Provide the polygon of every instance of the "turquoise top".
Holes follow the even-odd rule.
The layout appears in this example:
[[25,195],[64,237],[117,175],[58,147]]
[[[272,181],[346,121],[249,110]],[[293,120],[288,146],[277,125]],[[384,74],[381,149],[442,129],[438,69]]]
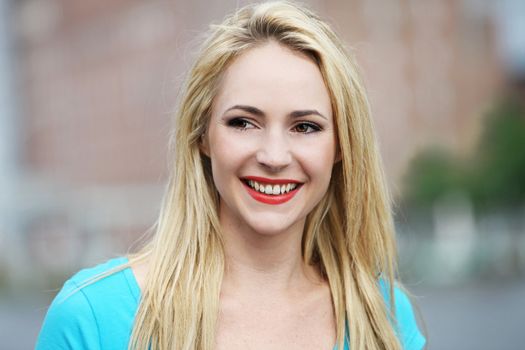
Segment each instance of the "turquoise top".
[[[67,281],[52,303],[48,311],[38,338],[36,346],[37,350],[83,349],[96,350],[126,350],[130,339],[134,319],[140,298],[140,289],[131,269],[127,268],[79,289],[84,282],[89,279],[127,262],[127,258],[122,257],[110,260],[105,263],[92,268],[82,270]],[[410,302],[405,294],[396,287],[395,294],[396,313],[399,327],[398,334],[405,350],[418,350],[423,348],[425,340],[418,329]],[[347,342],[344,349],[348,350]]]

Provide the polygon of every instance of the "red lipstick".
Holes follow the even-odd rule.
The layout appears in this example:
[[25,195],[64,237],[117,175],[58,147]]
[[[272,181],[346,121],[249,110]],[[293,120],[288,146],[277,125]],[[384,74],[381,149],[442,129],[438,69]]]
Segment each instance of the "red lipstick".
[[245,178],[243,182],[248,193],[256,200],[263,203],[273,205],[278,205],[287,202],[293,198],[297,193],[300,187],[299,185],[294,189],[289,191],[289,192],[277,195],[273,195],[262,193],[256,190],[251,187],[245,182],[250,180],[255,181],[266,184],[276,184],[281,185],[290,183],[299,184],[301,183],[295,180],[283,179],[270,179],[259,177],[254,177],[250,176]]
[[247,176],[242,179],[250,181],[248,180],[256,181],[260,183],[271,184],[280,184],[280,185],[284,184],[293,183],[299,184],[302,183],[296,180],[288,179],[273,179],[261,177],[253,176]]

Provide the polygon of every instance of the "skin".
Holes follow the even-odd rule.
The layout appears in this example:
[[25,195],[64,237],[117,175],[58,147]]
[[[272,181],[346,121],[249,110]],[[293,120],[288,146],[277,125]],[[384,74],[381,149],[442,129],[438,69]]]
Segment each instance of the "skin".
[[[210,122],[202,141],[201,151],[211,159],[214,183],[220,195],[220,209],[219,216],[225,243],[226,269],[220,295],[220,310],[216,340],[218,349],[317,349],[333,349],[336,340],[334,315],[329,287],[315,266],[304,265],[301,253],[301,242],[306,217],[324,196],[329,185],[332,168],[337,159],[337,144],[329,94],[317,65],[306,56],[272,41],[245,52],[235,59],[226,70],[213,106]],[[302,183],[294,197],[286,203],[271,205],[256,200],[248,193],[246,184],[242,181],[247,175],[275,179],[290,179]],[[147,269],[137,265],[133,270],[139,280],[144,278]]]

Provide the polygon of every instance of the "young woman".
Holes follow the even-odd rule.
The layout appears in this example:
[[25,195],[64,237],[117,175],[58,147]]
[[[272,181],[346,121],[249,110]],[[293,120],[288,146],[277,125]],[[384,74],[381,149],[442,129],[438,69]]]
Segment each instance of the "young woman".
[[277,2],[244,7],[214,27],[190,73],[175,124],[175,156],[173,171],[153,240],[137,254],[82,271],[69,280],[50,307],[36,349],[335,349],[421,349],[426,342],[418,330],[410,303],[395,281],[395,246],[391,214],[365,93],[352,58],[334,32],[313,13],[293,3]]

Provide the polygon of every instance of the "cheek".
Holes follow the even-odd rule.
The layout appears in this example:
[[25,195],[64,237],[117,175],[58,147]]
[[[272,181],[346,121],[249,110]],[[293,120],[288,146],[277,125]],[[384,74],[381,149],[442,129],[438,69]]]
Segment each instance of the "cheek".
[[217,132],[212,135],[210,135],[209,144],[213,178],[216,186],[221,193],[222,190],[227,182],[240,176],[240,171],[244,162],[248,156],[248,151],[247,142],[238,137],[234,137],[226,132]]
[[230,171],[233,167],[232,161],[232,157],[227,156],[227,150],[229,145],[223,142],[220,138],[210,141],[210,156],[212,167],[212,172],[214,181],[219,189],[226,176],[225,172],[226,173]]
[[335,142],[329,138],[327,139],[322,139],[317,141],[313,147],[303,147],[302,156],[304,166],[307,168],[308,173],[318,181],[322,183],[329,183],[336,154],[336,147]]

